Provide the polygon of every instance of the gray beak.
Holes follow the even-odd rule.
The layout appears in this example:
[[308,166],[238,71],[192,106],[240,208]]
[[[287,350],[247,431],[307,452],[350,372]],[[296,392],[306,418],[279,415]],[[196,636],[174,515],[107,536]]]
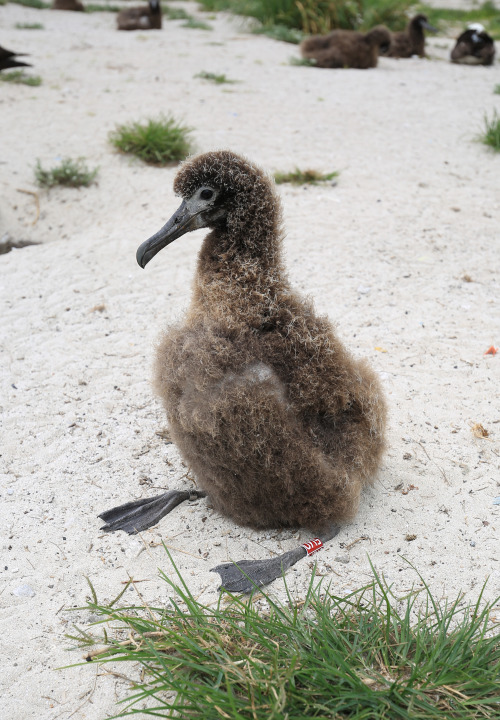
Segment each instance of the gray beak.
[[429,31],[437,33],[438,32],[439,32],[437,28],[436,28],[426,21],[422,21],[421,24],[422,27]]
[[174,214],[158,232],[141,244],[137,251],[136,256],[137,261],[141,268],[145,268],[146,264],[162,249],[184,234],[191,231],[204,227],[204,223],[201,217],[201,212],[194,210],[184,199],[179,208]]

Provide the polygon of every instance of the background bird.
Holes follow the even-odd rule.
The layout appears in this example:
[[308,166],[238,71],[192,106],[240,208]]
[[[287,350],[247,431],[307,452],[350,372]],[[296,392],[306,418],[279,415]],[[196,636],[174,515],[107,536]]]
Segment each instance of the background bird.
[[451,52],[451,61],[458,64],[481,65],[489,65],[493,64],[495,53],[495,46],[493,38],[487,34],[483,25],[479,23],[472,23],[468,27],[458,38],[455,46]]
[[19,53],[12,51],[6,49],[0,46],[0,71],[6,69],[18,67],[31,67],[31,64],[18,60],[17,61],[17,57],[26,55],[26,53]]
[[326,35],[317,35],[304,39],[301,44],[301,52],[303,57],[315,60],[316,66],[324,68],[353,68],[364,69],[376,67],[381,49],[388,50],[391,40],[390,32],[383,26],[377,26],[365,34],[359,32],[344,30],[335,30]]
[[393,33],[389,49],[385,54],[390,57],[407,58],[417,55],[424,58],[425,52],[425,40],[424,29],[434,32],[439,32],[428,21],[426,16],[422,14],[418,14],[410,20],[405,30],[401,32]]
[[54,0],[52,5],[52,9],[57,10],[64,10],[69,11],[84,12],[85,8],[83,4],[78,0]]
[[128,31],[137,30],[161,29],[162,25],[162,13],[159,0],[149,0],[149,4],[147,5],[123,9],[117,14],[117,26],[119,30],[124,30]]

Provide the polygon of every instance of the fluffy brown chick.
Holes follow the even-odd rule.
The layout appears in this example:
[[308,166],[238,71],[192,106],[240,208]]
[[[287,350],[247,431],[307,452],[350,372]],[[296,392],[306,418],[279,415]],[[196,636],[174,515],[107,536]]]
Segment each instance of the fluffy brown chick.
[[138,261],[143,267],[161,248],[184,233],[202,226],[211,228],[200,250],[191,303],[183,322],[166,330],[156,354],[155,387],[165,406],[173,438],[186,464],[192,469],[201,488],[207,492],[215,508],[239,523],[257,528],[296,526],[320,529],[351,519],[356,514],[362,486],[372,481],[383,454],[386,408],[379,380],[365,362],[355,359],[339,341],[329,320],[316,314],[311,303],[292,290],[282,262],[281,206],[272,181],[257,167],[229,150],[203,154],[183,164],[175,180],[174,190],[185,199],[178,211],[160,232],[139,248]]
[[416,54],[420,57],[425,57],[425,41],[424,28],[432,32],[437,32],[437,29],[430,25],[425,15],[419,14],[410,20],[405,30],[401,32],[393,33],[390,47],[386,55],[390,57],[409,58]]
[[376,67],[381,49],[388,50],[391,40],[390,32],[383,26],[377,26],[365,34],[359,32],[344,30],[335,30],[326,35],[316,35],[305,39],[301,44],[301,52],[303,57],[315,60],[318,67],[325,68],[351,68],[364,69]]
[[57,10],[64,10],[69,11],[84,12],[85,8],[83,4],[78,0],[54,0],[52,5],[52,9]]
[[161,6],[159,0],[149,0],[148,5],[126,8],[120,11],[117,16],[117,29],[126,31],[158,29],[162,29],[162,15]]

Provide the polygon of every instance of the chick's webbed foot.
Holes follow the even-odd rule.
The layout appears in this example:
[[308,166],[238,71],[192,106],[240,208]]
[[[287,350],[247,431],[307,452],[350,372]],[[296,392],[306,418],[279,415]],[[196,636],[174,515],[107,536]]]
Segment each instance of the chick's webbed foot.
[[129,502],[102,513],[98,516],[107,523],[101,529],[107,532],[123,530],[129,534],[136,534],[153,526],[182,502],[186,500],[193,500],[207,496],[204,491],[192,490],[172,490],[153,497]]
[[249,593],[258,588],[268,584],[277,578],[283,576],[284,572],[302,558],[313,553],[322,548],[324,544],[337,535],[340,529],[338,526],[334,526],[322,536],[271,559],[261,560],[242,560],[237,562],[225,563],[214,567],[211,571],[219,573],[221,580],[220,590],[224,590],[234,593]]
[[265,560],[243,560],[232,563],[225,563],[217,566],[210,571],[219,573],[221,580],[219,590],[223,589],[232,592],[249,593],[257,588],[268,584],[277,578],[282,576],[284,572],[301,558],[306,556],[306,550],[301,546],[279,556]]

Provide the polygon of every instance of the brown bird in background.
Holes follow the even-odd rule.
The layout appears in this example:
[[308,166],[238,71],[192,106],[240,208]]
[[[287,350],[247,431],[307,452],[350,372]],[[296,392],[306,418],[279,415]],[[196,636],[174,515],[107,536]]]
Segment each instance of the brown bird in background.
[[405,31],[393,33],[389,49],[385,54],[389,57],[405,58],[409,58],[416,54],[420,57],[424,57],[425,53],[425,41],[424,28],[434,33],[439,31],[431,25],[430,25],[425,15],[419,14],[409,21]]
[[162,25],[162,13],[159,0],[149,0],[149,4],[147,5],[124,9],[119,12],[117,18],[117,26],[118,30],[132,31],[133,30],[140,30],[161,29]]
[[300,48],[303,57],[314,60],[317,66],[323,68],[351,68],[364,69],[376,67],[381,49],[388,50],[391,40],[390,30],[383,26],[376,26],[365,34],[359,32],[344,30],[335,30],[326,35],[317,35],[309,37],[302,41]]
[[80,12],[84,12],[85,8],[83,4],[78,0],[54,0],[52,5],[52,9],[57,10],[73,11]]

